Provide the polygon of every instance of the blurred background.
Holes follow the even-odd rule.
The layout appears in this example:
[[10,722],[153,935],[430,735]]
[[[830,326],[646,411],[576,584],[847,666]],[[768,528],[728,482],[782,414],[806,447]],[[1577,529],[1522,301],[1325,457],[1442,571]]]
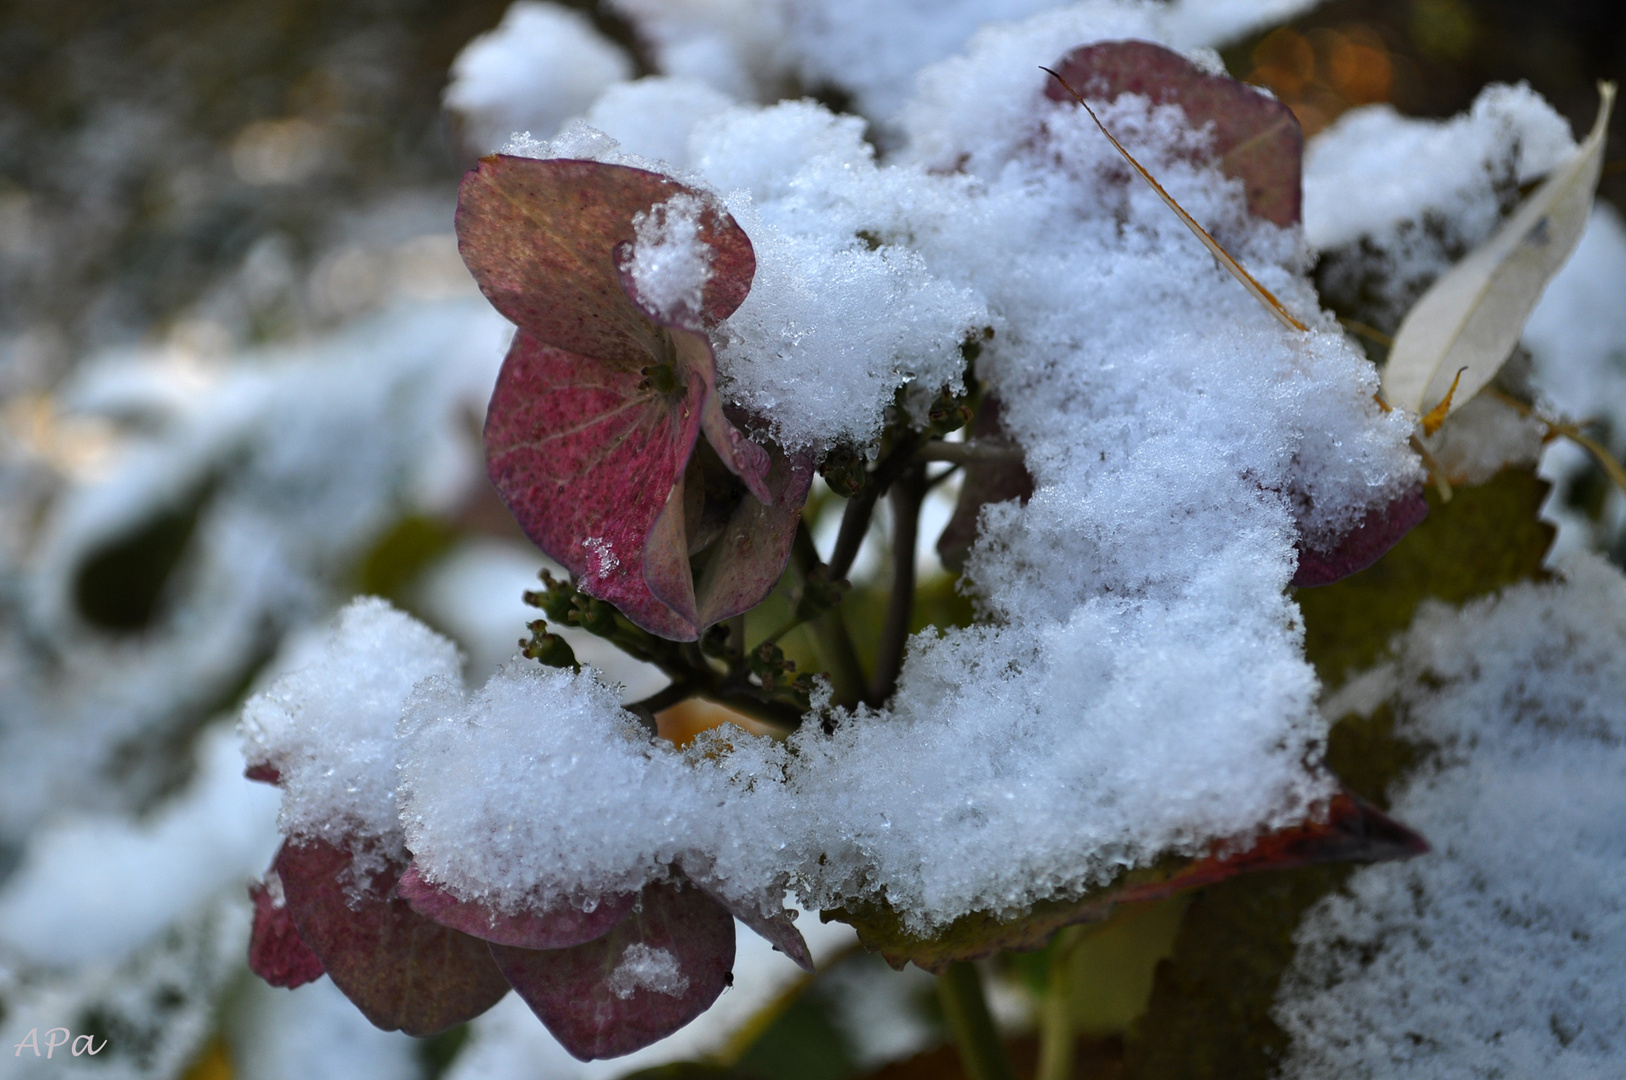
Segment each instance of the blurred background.
[[[634,1061],[577,1066],[511,1001],[469,1030],[422,1042],[374,1031],[323,981],[289,994],[247,977],[245,881],[262,871],[275,845],[276,793],[243,782],[231,723],[242,700],[307,653],[336,606],[358,592],[384,595],[459,641],[475,683],[509,656],[528,616],[518,597],[542,564],[485,485],[477,432],[508,332],[463,271],[450,229],[458,177],[492,130],[530,127],[543,138],[611,81],[654,72],[708,70],[738,97],[815,96],[839,108],[882,98],[824,77],[814,62],[717,68],[696,25],[748,16],[738,0],[645,0],[546,6],[535,33],[579,36],[579,63],[532,117],[490,116],[472,89],[442,108],[458,53],[505,18],[506,0],[0,0],[0,1075],[158,1077],[607,1077],[704,1053],[766,1080],[955,1075],[926,977],[856,953],[846,931],[803,921],[826,972],[808,981],[772,954],[742,952],[737,985],[705,1021]],[[1583,133],[1594,118],[1597,79],[1626,75],[1626,6],[1612,0],[1331,0],[1221,50],[1232,73],[1276,92],[1312,136],[1352,107],[1386,102],[1414,117],[1461,113],[1486,82],[1527,80]],[[1094,942],[1082,962],[1115,975],[1081,1009],[1079,1075],[1110,1076],[1180,914],[1178,906],[1152,906],[1135,924]],[[1599,471],[1579,454],[1565,460],[1559,508],[1622,562],[1625,511]],[[59,1027],[109,1040],[104,1057],[45,1063],[2,1054],[31,1028]],[[1042,958],[1004,972],[995,1010],[1028,1061],[1026,980],[1042,977]],[[1617,113],[1600,197],[1626,209],[1626,150]],[[943,569],[924,554],[944,621],[963,617]],[[674,738],[720,720],[701,708],[664,721]],[[649,693],[651,673],[621,666],[630,699]],[[1017,17],[1049,4],[992,5]],[[613,664],[586,641],[582,659]]]

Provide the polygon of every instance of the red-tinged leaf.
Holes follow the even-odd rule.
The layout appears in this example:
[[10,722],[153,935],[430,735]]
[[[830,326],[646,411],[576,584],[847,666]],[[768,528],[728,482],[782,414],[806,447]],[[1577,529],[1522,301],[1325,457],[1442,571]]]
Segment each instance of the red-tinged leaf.
[[1428,516],[1428,504],[1422,487],[1418,486],[1385,506],[1375,507],[1328,551],[1316,551],[1300,548],[1298,566],[1291,584],[1300,587],[1310,587],[1330,584],[1371,566]]
[[489,950],[509,982],[558,1040],[573,1055],[584,1060],[622,1056],[650,1044],[678,1030],[707,1009],[727,985],[733,963],[735,943],[733,918],[701,890],[679,884],[654,884],[642,891],[641,901],[606,937],[568,949],[539,951],[492,944]]
[[251,970],[270,985],[292,989],[315,980],[325,973],[325,969],[320,959],[301,938],[282,895],[282,882],[274,870],[267,873],[266,882],[250,885],[249,894],[254,907],[254,916],[248,952],[248,963]]
[[[1291,110],[1284,103],[1227,76],[1204,72],[1179,54],[1149,42],[1130,40],[1091,44],[1071,51],[1056,67],[1057,74],[1087,99],[1112,100],[1127,92],[1145,96],[1155,105],[1178,104],[1196,129],[1212,123],[1212,151],[1225,175],[1243,181],[1249,212],[1285,228],[1300,221],[1303,133]],[[1056,101],[1071,100],[1063,87],[1053,81],[1046,86],[1046,95]]]
[[417,913],[444,925],[489,942],[529,949],[556,949],[570,947],[594,940],[610,932],[632,908],[634,895],[606,897],[590,912],[569,906],[542,911],[504,914],[477,902],[460,900],[447,891],[424,880],[413,864],[402,874],[397,890]]
[[276,767],[268,763],[250,764],[245,770],[244,774],[245,778],[254,781],[275,785],[280,783],[280,772]]
[[1221,846],[1208,856],[1195,859],[1165,859],[1156,866],[1130,872],[1113,885],[1074,901],[1048,901],[1035,904],[1026,916],[1003,920],[981,911],[960,918],[931,939],[910,935],[896,911],[882,904],[822,912],[822,919],[845,921],[856,928],[862,945],[881,954],[896,969],[910,962],[939,975],[956,961],[980,959],[1006,949],[1029,950],[1042,947],[1056,931],[1068,925],[1104,920],[1120,903],[1156,900],[1248,872],[1338,862],[1371,863],[1425,854],[1429,847],[1421,836],[1344,790],[1334,797],[1319,818],[1265,835],[1242,852],[1227,852]]
[[490,958],[486,943],[417,914],[394,889],[404,867],[391,863],[374,872],[355,873],[351,852],[321,841],[285,842],[274,863],[298,934],[321,961],[336,986],[379,1028],[420,1036],[435,1034],[481,1015],[505,995],[509,986]]
[[[955,572],[962,571],[967,553],[977,537],[981,509],[984,505],[1016,499],[1026,502],[1032,495],[1034,487],[1033,479],[1023,464],[1018,462],[972,462],[965,465],[961,489],[953,515],[937,541],[937,551],[944,565]],[[1000,420],[1001,405],[998,398],[990,394],[984,400],[968,432],[968,438],[976,444],[997,447],[1015,445]]]
[[646,545],[652,529],[689,460],[700,426],[702,405],[710,390],[709,379],[674,364],[674,384],[668,393],[646,386],[641,372],[619,370],[546,345],[522,331],[516,334],[497,381],[485,425],[488,475],[530,540],[573,573],[581,591],[611,602],[638,625],[664,637],[691,641],[699,635],[691,592],[686,611],[674,610],[669,601],[682,603],[681,590],[671,589],[665,603],[652,593],[645,574]]
[[705,203],[698,238],[711,249],[710,278],[702,293],[702,319],[715,322],[729,316],[747,295],[756,265],[749,240],[733,219],[708,197],[657,173],[597,162],[492,156],[483,159],[461,184],[456,222],[460,252],[483,292],[500,312],[542,344],[598,360],[635,373],[663,354],[661,328],[625,293],[616,249],[635,240],[634,217],[677,195],[691,195]]

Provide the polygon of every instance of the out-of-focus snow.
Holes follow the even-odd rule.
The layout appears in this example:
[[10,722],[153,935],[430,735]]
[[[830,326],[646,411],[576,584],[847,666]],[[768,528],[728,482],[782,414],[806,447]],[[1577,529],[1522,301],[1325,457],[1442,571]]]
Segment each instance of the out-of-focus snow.
[[1427,607],[1394,649],[1399,662],[1388,673],[1400,735],[1424,746],[1424,764],[1394,793],[1393,812],[1428,837],[1435,850],[1416,860],[1361,869],[1346,888],[1312,908],[1298,932],[1299,953],[1278,997],[1276,1015],[1292,1039],[1283,1076],[1466,1080],[1498,1076],[1597,1077],[1616,1073],[1626,1029],[1626,910],[1618,888],[1626,872],[1626,783],[1626,577],[1589,555],[1562,566],[1563,581],[1521,585],[1459,610]]
[[475,155],[493,152],[516,131],[528,131],[540,138],[551,138],[564,121],[583,112],[609,86],[632,77],[632,62],[621,48],[601,35],[584,12],[542,0],[520,0],[509,7],[499,27],[467,44],[454,63],[443,103],[460,121],[462,143]]

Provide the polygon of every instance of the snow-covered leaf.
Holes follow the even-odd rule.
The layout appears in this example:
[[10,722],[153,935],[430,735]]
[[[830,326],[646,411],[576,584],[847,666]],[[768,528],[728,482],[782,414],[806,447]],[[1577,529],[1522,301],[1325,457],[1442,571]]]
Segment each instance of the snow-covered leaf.
[[570,905],[542,911],[507,914],[473,901],[465,901],[424,880],[413,864],[403,873],[397,889],[417,913],[444,925],[489,942],[531,949],[559,949],[581,944],[603,936],[616,926],[632,907],[635,898],[632,894],[603,897],[591,912]]
[[[1257,89],[1224,75],[1206,72],[1167,48],[1143,40],[1099,42],[1074,49],[1056,65],[1056,74],[1082,96],[1109,101],[1126,92],[1146,96],[1155,105],[1178,104],[1196,129],[1212,124],[1212,151],[1225,175],[1243,181],[1249,212],[1283,227],[1298,223],[1300,217],[1303,138],[1297,119],[1287,105]],[[1064,87],[1053,82],[1046,85],[1046,96],[1056,101],[1072,100]]]
[[285,843],[273,863],[299,935],[321,961],[334,983],[376,1027],[419,1036],[435,1034],[481,1015],[507,993],[508,985],[491,959],[484,942],[433,921],[415,912],[394,888],[404,867],[383,857],[357,859],[348,850],[317,840]]
[[1614,84],[1600,84],[1600,106],[1593,130],[1567,162],[1555,169],[1506,223],[1485,243],[1440,277],[1409,311],[1398,330],[1383,376],[1383,390],[1389,404],[1422,415],[1442,403],[1460,372],[1453,403],[1458,409],[1494,378],[1518,341],[1526,321],[1549,282],[1574,249],[1588,221],[1602,164],[1608,123],[1615,92]]
[[568,949],[530,950],[494,944],[489,948],[504,976],[569,1053],[585,1061],[628,1054],[678,1030],[707,1009],[727,985],[734,959],[735,933],[731,915],[699,889],[662,883],[648,886],[627,916],[605,937]]
[[895,969],[911,962],[928,971],[941,974],[953,962],[982,958],[1007,949],[1027,950],[1039,948],[1062,926],[1105,919],[1119,903],[1156,900],[1253,871],[1284,869],[1326,863],[1373,862],[1410,857],[1427,851],[1427,843],[1414,832],[1344,790],[1332,799],[1322,814],[1302,824],[1266,834],[1240,853],[1217,845],[1212,854],[1198,859],[1165,859],[1156,866],[1128,873],[1118,883],[1074,901],[1051,901],[1038,904],[1025,916],[1003,920],[979,911],[956,920],[942,933],[927,940],[909,934],[895,912],[880,904],[823,912],[821,917],[851,923],[866,947],[880,952]]

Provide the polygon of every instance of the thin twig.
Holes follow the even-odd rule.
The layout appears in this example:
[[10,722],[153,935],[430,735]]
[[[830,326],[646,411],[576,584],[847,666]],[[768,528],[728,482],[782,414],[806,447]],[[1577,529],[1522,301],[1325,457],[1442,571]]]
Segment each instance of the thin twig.
[[846,578],[868,531],[876,502],[910,463],[923,441],[918,435],[906,435],[875,468],[860,491],[849,500],[845,508],[835,547],[829,563],[832,578]]
[[893,695],[901,668],[914,605],[916,578],[916,561],[920,507],[926,491],[925,464],[916,464],[905,472],[893,485],[889,494],[893,526],[892,546],[893,580],[868,699],[871,704],[879,706]]
[[[865,693],[865,678],[839,604],[808,622],[832,686],[832,704],[850,707],[862,701]],[[804,521],[799,526],[793,545],[792,554],[805,583],[816,572],[833,573],[820,562],[809,531]]]
[[1392,348],[1394,341],[1393,337],[1361,321],[1338,315],[1338,322],[1346,328],[1359,336],[1365,337],[1386,348]]
[[1576,423],[1548,417],[1533,407],[1492,385],[1485,388],[1486,392],[1513,408],[1523,416],[1535,418],[1548,428],[1549,436],[1561,436],[1571,440],[1591,454],[1603,471],[1622,491],[1626,493],[1626,469],[1602,443],[1584,433],[1581,429],[1588,425],[1587,421]]

